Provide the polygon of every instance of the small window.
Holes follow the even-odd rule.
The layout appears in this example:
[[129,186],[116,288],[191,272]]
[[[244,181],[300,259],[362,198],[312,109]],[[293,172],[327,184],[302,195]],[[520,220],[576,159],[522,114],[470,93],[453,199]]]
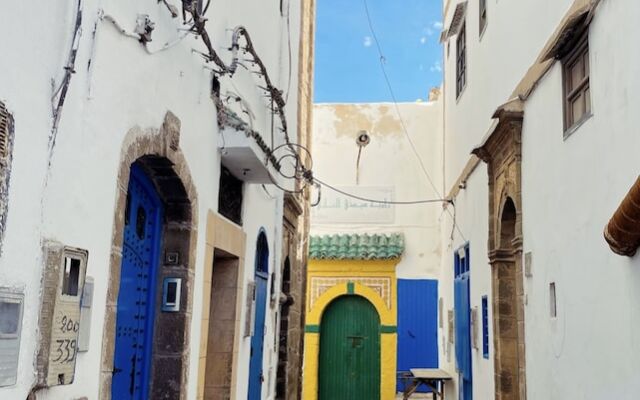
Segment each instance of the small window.
[[588,36],[588,30],[585,30],[562,60],[563,67],[564,97],[565,132],[579,124],[591,114],[590,82]]
[[232,175],[230,171],[226,167],[222,166],[220,178],[218,205],[218,212],[222,215],[238,225],[242,225],[243,188],[243,182]]
[[466,85],[466,24],[463,24],[458,34],[456,42],[456,97],[459,97]]
[[487,1],[485,0],[479,0],[479,32],[481,36],[483,33],[487,23]]
[[555,282],[551,282],[549,287],[550,303],[550,314],[551,318],[556,318],[557,316],[557,307],[556,290],[556,286]]
[[79,259],[69,257],[65,257],[63,280],[62,293],[63,295],[76,296],[78,295],[79,284],[80,268],[81,260]]
[[460,277],[464,274],[468,274],[470,270],[470,253],[469,244],[466,244],[458,249],[454,255],[454,277],[456,278]]
[[483,296],[482,299],[482,344],[483,358],[489,359],[489,338],[488,315],[488,300],[487,296]]

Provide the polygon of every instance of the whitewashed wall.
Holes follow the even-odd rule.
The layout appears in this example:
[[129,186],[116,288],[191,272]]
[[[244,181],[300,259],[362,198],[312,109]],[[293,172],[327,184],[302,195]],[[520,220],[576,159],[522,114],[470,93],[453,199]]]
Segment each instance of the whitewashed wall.
[[[638,1],[602,1],[590,28],[590,84],[593,116],[563,141],[561,68],[558,63],[544,79],[526,104],[523,134],[523,215],[524,251],[532,253],[532,277],[525,280],[528,303],[526,307],[527,359],[527,390],[530,398],[574,399],[611,398],[629,400],[637,398],[640,382],[637,378],[636,361],[640,356],[640,259],[617,256],[609,248],[602,235],[604,227],[640,172],[638,153],[640,149],[640,116],[637,111],[640,101],[639,56],[633,44],[620,37],[638,37],[640,33],[636,20],[640,10]],[[556,284],[558,317],[552,320],[549,310],[549,285],[552,281]],[[587,376],[599,376],[594,380],[583,378]]]
[[[0,285],[23,288],[26,294],[18,379],[16,386],[0,388],[0,398],[25,399],[35,381],[35,360],[42,265],[41,242],[48,238],[89,250],[88,275],[95,278],[90,351],[78,354],[75,383],[41,392],[37,396],[43,399],[98,398],[100,353],[104,318],[117,172],[123,137],[133,126],[159,128],[168,109],[182,121],[181,145],[197,190],[199,212],[193,316],[190,331],[191,351],[187,398],[195,398],[200,337],[200,324],[206,217],[209,209],[216,210],[219,173],[218,133],[215,108],[210,97],[211,75],[204,62],[192,49],[205,50],[200,40],[190,35],[165,51],[149,55],[136,40],[122,35],[109,22],[98,20],[99,12],[113,16],[125,29],[133,31],[137,13],[148,14],[156,24],[149,47],[152,51],[182,36],[178,19],[172,19],[163,4],[153,0],[132,2],[84,0],[81,42],[55,145],[50,160],[47,148],[51,125],[51,78],[60,81],[69,50],[75,17],[76,2],[31,4],[16,2],[2,4],[0,15],[0,34],[4,39],[0,44],[0,97],[15,117],[15,144],[9,203],[8,225],[0,267]],[[247,27],[275,85],[289,93],[287,114],[291,137],[295,139],[300,3],[294,0],[290,3],[291,63],[286,17],[281,16],[278,2],[225,0],[213,1],[207,15],[207,24],[215,49],[229,63],[230,30],[239,24]],[[272,257],[270,269],[280,265],[282,192],[267,184],[273,198],[268,198],[260,186],[249,186],[245,193],[244,229],[248,239],[245,282],[253,279],[254,245],[261,226],[267,231]],[[271,121],[266,102],[255,85],[263,83],[248,73],[240,71],[233,80],[237,90],[223,81],[223,90],[239,91],[255,114],[254,126],[269,137]],[[275,384],[274,314],[268,307],[264,354],[266,379],[263,385],[263,398],[270,398]],[[245,338],[240,347],[237,393],[240,399],[246,397],[249,363],[250,338]]]
[[[595,115],[567,139],[563,141],[561,68],[557,63],[526,102],[523,136],[522,182],[524,251],[533,253],[533,278],[525,278],[526,353],[528,398],[576,399],[607,398],[632,399],[639,388],[632,366],[640,348],[635,334],[638,330],[638,260],[614,256],[601,236],[604,226],[639,173],[637,151],[639,147],[637,106],[640,84],[637,73],[639,59],[630,42],[619,38],[638,36],[633,19],[640,11],[637,2],[603,0],[590,29],[592,108]],[[490,125],[493,111],[507,100],[570,6],[572,0],[514,1],[487,0],[488,24],[483,36],[479,35],[478,2],[469,1],[467,11],[467,86],[458,100],[455,91],[455,35],[445,45],[445,184],[448,191],[462,171],[472,149],[480,143]],[[481,308],[481,296],[486,295],[491,299],[491,273],[487,257],[488,201],[486,164],[480,164],[456,199],[456,221],[462,234],[456,229],[451,240],[451,218],[447,216],[442,225],[443,254],[440,292],[444,297],[444,310],[453,308],[453,251],[468,241],[471,249],[471,306]],[[474,398],[489,399],[494,397],[493,364],[493,332],[490,324],[490,359],[483,359],[481,349],[473,352]],[[549,282],[556,282],[559,316],[555,321],[549,318]],[[451,374],[456,374],[454,349],[441,346],[441,363]],[[447,0],[448,6],[443,25],[448,27],[457,0]],[[440,344],[446,343],[446,315],[445,329],[441,330]]]
[[[344,190],[364,197],[383,198],[383,194],[373,188],[381,188],[393,194],[393,200],[400,201],[423,199],[437,199],[438,195],[428,182],[406,137],[395,107],[392,103],[370,104],[319,104],[314,107],[314,132],[313,139],[314,173],[319,179]],[[442,211],[442,203],[391,206],[385,210],[357,200],[349,200],[354,206],[345,213],[330,207],[338,200],[344,206],[348,199],[323,187],[321,204],[312,210],[312,234],[356,233],[379,233],[404,232],[406,249],[402,259],[396,270],[398,278],[415,279],[437,278],[440,260],[440,247],[438,218]],[[404,103],[399,105],[400,113],[410,136],[436,187],[441,188],[441,147],[442,143],[441,102],[425,103]],[[359,130],[367,130],[372,142],[362,150],[359,171],[359,184],[356,183],[356,163],[358,152],[356,138]]]

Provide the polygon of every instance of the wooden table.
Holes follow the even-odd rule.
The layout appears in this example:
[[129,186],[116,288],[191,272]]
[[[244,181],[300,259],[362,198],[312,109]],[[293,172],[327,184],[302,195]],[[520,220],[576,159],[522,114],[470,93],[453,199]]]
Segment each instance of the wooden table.
[[409,399],[411,395],[413,395],[421,384],[425,384],[431,389],[434,394],[434,400],[439,398],[443,400],[445,399],[445,382],[450,380],[453,378],[447,372],[440,369],[410,369],[410,374],[407,374],[406,378],[411,381],[410,385],[405,387],[403,398],[405,400]]

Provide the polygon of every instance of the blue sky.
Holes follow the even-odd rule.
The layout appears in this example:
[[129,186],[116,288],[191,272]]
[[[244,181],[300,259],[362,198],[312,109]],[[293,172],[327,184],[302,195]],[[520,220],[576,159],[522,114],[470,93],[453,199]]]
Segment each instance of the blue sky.
[[[317,0],[317,13],[315,67],[315,102],[377,102],[392,101],[379,64],[379,56],[367,20],[363,0]],[[419,98],[426,99],[430,88],[441,84],[442,78],[442,50],[438,41],[441,29],[442,9],[442,0],[368,0],[368,5],[375,30],[386,59],[386,69],[398,102],[412,102]]]

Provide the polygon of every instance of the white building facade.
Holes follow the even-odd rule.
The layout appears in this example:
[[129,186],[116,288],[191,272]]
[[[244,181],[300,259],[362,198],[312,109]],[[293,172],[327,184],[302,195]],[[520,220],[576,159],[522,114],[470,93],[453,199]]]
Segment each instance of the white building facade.
[[[278,146],[290,142],[308,145],[311,88],[308,83],[312,68],[313,2],[215,1],[163,1],[125,2],[81,0],[64,4],[3,4],[1,15],[2,49],[0,87],[2,131],[2,253],[0,257],[0,299],[3,311],[1,340],[0,397],[4,399],[219,398],[275,399],[277,382],[299,381],[299,376],[281,376],[278,367],[284,259],[295,269],[302,265],[304,249],[286,235],[304,235],[305,195],[284,195],[297,185],[277,171],[287,167],[279,158],[292,151]],[[288,343],[292,354],[301,352],[301,333]],[[295,382],[288,398],[299,398]],[[127,272],[130,262],[139,272]],[[25,25],[35,28],[25,34]]]
[[[638,176],[637,151],[640,146],[635,105],[640,104],[637,56],[627,38],[639,36],[636,21],[640,5],[631,1],[448,1],[444,2],[444,149],[444,190],[456,205],[441,227],[443,252],[440,285],[444,312],[452,310],[454,317],[440,330],[442,366],[455,376],[453,388],[459,399],[528,399],[634,398],[639,386],[632,363],[637,357],[638,258],[620,256],[610,250],[602,231]],[[468,290],[468,303],[456,290]]]

